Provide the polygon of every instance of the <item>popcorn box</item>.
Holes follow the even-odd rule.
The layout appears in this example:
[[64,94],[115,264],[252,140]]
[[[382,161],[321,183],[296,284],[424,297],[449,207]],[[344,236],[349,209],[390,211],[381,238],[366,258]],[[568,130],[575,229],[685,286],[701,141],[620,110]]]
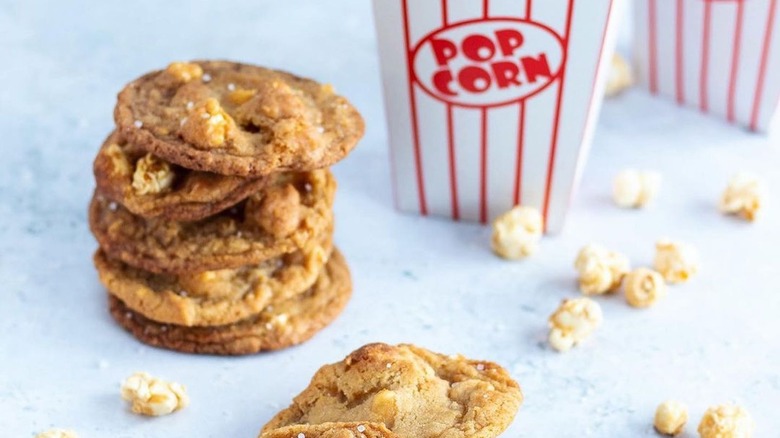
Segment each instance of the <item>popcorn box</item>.
[[780,102],[780,33],[778,12],[780,0],[636,0],[634,4],[636,59],[640,81],[653,93],[669,97],[681,104],[688,105],[745,126],[755,131],[767,131]]
[[609,0],[373,0],[391,147],[391,158],[396,206],[403,211],[485,223],[518,203],[538,207],[543,214],[547,231],[559,232],[590,145],[616,35],[613,17],[620,2]]

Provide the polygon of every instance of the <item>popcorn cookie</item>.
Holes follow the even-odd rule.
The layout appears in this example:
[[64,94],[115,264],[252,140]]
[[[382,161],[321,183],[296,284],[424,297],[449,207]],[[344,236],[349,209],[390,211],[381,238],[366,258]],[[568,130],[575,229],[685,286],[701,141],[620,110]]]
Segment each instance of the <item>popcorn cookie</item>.
[[304,249],[253,265],[232,269],[223,269],[190,274],[170,275],[153,273],[132,267],[120,261],[109,259],[101,250],[95,254],[94,260],[101,282],[109,293],[117,297],[129,308],[154,321],[185,326],[205,326],[230,324],[243,320],[259,313],[270,304],[289,299],[307,290],[313,285],[332,251],[331,238],[329,234],[320,241],[314,241]]
[[277,414],[262,430],[260,438],[273,437],[276,430],[294,425],[312,426],[335,422],[357,422],[383,425],[399,437],[432,438],[438,437],[459,438],[491,438],[500,435],[511,423],[523,400],[519,385],[511,378],[506,370],[494,363],[467,359],[460,355],[448,356],[434,353],[412,345],[394,346],[379,343],[367,345],[353,352],[342,361],[322,367],[314,376],[308,388],[295,397],[291,406]]
[[383,425],[376,423],[366,423],[352,422],[350,423],[325,423],[314,425],[296,425],[288,426],[272,430],[262,434],[260,438],[372,438],[401,438],[392,432]]
[[93,168],[98,191],[112,201],[120,203],[132,213],[149,218],[156,217],[177,221],[190,221],[202,219],[230,207],[261,189],[269,178],[247,178],[235,176],[226,176],[208,172],[194,171],[171,164],[125,141],[118,132],[113,132],[104,142],[94,162]]
[[145,150],[170,162],[192,169],[229,175],[258,176],[284,171],[308,171],[327,167],[342,159],[352,150],[364,133],[364,121],[355,108],[344,98],[335,94],[332,87],[286,73],[261,67],[225,61],[194,61],[189,63],[173,63],[164,70],[149,73],[128,84],[119,94],[114,119],[122,135]]
[[334,320],[345,307],[351,295],[352,286],[349,270],[343,256],[335,249],[325,268],[315,283],[309,290],[290,299],[267,307],[257,315],[242,321],[229,325],[205,327],[189,327],[155,322],[128,308],[120,299],[109,294],[109,310],[115,321],[143,343],[153,346],[188,353],[223,355],[243,355],[284,348],[305,342]]
[[308,242],[323,234],[332,224],[332,207],[336,186],[335,180],[328,169],[304,173],[286,173],[275,175],[269,186],[233,207],[203,220],[192,222],[169,221],[159,218],[146,219],[136,215],[97,192],[92,200],[89,213],[90,227],[102,250],[111,258],[120,260],[132,266],[156,273],[189,273],[232,268],[255,264],[304,248]]

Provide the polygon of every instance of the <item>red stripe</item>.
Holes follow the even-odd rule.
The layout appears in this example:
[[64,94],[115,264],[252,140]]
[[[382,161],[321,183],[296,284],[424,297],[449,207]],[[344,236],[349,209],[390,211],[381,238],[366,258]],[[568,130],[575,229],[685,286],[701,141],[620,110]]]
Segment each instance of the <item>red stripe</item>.
[[735,35],[733,43],[733,47],[731,68],[729,85],[728,98],[727,119],[732,122],[735,120],[735,107],[737,78],[739,67],[742,33],[744,9],[744,3],[740,0],[737,4],[737,12],[735,30]]
[[560,83],[558,89],[555,118],[554,119],[552,138],[548,163],[547,176],[543,208],[544,226],[546,232],[548,224],[549,203],[556,157],[561,108],[563,103],[563,91],[567,66],[571,24],[573,16],[574,0],[569,0],[566,25],[565,38],[562,66],[560,76]]
[[518,205],[521,203],[522,181],[523,150],[524,144],[525,118],[525,102],[521,101],[519,105],[519,124],[518,133],[517,150],[515,176],[515,183],[513,197],[513,201],[514,205]]
[[414,156],[416,172],[416,177],[418,189],[419,208],[422,215],[427,215],[428,211],[425,193],[421,154],[420,147],[419,132],[416,103],[414,91],[412,68],[413,59],[410,47],[410,36],[408,10],[407,0],[403,0],[403,15],[407,61],[408,87],[409,97],[410,101],[414,149]]
[[770,49],[776,10],[777,0],[772,0],[770,4],[770,10],[768,15],[762,52],[759,74],[755,93],[750,126],[752,130],[757,130],[759,121],[761,100],[763,96],[764,85],[767,67],[770,55]]
[[487,109],[483,108],[481,111],[481,127],[480,164],[480,220],[483,224],[487,222],[487,142]]
[[528,0],[526,6],[525,18],[528,20],[530,20],[532,15],[532,0]]
[[448,9],[447,0],[441,0],[442,15],[443,23],[444,26],[447,26],[448,22]]
[[648,0],[649,36],[649,71],[650,91],[654,94],[658,92],[657,69],[658,71],[657,58],[657,31],[656,8],[656,4],[655,0]]
[[483,0],[483,16],[484,18],[488,18],[489,14],[489,0]]
[[453,219],[458,220],[460,219],[458,196],[457,173],[455,147],[454,145],[453,110],[452,106],[448,104],[447,107],[447,132],[448,142],[449,164],[450,180],[451,202],[451,214]]
[[678,103],[680,104],[684,103],[684,52],[683,48],[684,16],[684,7],[683,0],[677,0],[676,5],[676,50],[675,63],[676,75],[675,79],[676,87],[676,98]]
[[708,1],[704,3],[704,16],[703,27],[702,50],[701,64],[700,81],[700,109],[705,112],[709,110],[708,93],[709,65],[710,40],[711,26],[712,3]]

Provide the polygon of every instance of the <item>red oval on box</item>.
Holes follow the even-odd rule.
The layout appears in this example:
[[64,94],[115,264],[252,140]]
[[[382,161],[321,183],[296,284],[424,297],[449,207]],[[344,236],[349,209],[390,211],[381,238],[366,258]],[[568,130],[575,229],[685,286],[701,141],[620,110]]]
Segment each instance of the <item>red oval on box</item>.
[[412,64],[416,82],[430,95],[438,100],[465,107],[485,107],[500,106],[520,101],[540,92],[559,77],[565,57],[562,40],[553,30],[543,24],[517,19],[496,18],[462,22],[439,29],[425,36],[415,47],[412,53]]

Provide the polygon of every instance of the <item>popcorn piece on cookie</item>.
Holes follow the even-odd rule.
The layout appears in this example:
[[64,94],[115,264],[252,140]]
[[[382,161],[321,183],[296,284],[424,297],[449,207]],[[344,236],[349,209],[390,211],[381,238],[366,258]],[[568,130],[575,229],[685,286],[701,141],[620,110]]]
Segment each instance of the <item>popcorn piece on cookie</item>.
[[626,275],[625,282],[624,288],[626,301],[633,307],[642,308],[649,307],[655,304],[657,300],[664,297],[667,292],[667,287],[661,274],[653,270],[646,268],[639,268]]
[[746,173],[738,173],[731,178],[720,200],[720,210],[724,213],[737,215],[749,221],[754,221],[760,212],[765,201],[766,195],[766,187],[756,176]]
[[525,206],[517,206],[495,219],[493,223],[493,231],[491,245],[494,252],[501,257],[508,259],[517,259],[526,257],[536,252],[543,232],[543,217],[536,208]]
[[301,199],[300,194],[292,184],[268,189],[261,199],[252,198],[247,205],[245,214],[250,221],[258,225],[264,230],[276,237],[284,237],[289,235],[297,229],[300,223],[301,211]]
[[661,239],[656,244],[656,253],[654,261],[654,267],[664,278],[668,283],[683,283],[687,281],[698,272],[700,263],[698,251],[692,246],[688,244],[667,239]]
[[642,208],[656,197],[661,185],[661,177],[659,173],[652,171],[640,171],[632,169],[627,169],[618,173],[613,182],[613,199],[616,204],[625,208]]
[[79,438],[75,431],[70,430],[55,428],[39,433],[35,438]]
[[121,395],[123,399],[131,403],[131,410],[135,413],[150,416],[157,416],[166,415],[183,408],[190,403],[184,386],[178,383],[168,382],[155,378],[144,372],[137,372],[126,379],[121,386]]
[[698,427],[698,432],[702,438],[749,438],[753,436],[755,426],[754,422],[747,411],[742,407],[731,405],[720,405],[718,406],[710,407],[705,413]]
[[133,176],[132,187],[138,195],[155,194],[160,193],[171,187],[175,177],[170,164],[157,158],[151,154],[147,154],[137,162]]
[[591,244],[581,249],[575,261],[575,267],[579,274],[579,278],[580,290],[586,295],[602,294],[616,291],[619,287],[623,278],[630,268],[630,264],[628,258],[622,254],[607,249],[599,245]]
[[196,146],[205,147],[219,147],[224,145],[231,137],[236,128],[235,123],[231,116],[224,111],[217,100],[213,98],[209,98],[194,107],[182,124],[180,128],[180,134],[186,141]]
[[257,93],[257,89],[252,89],[236,88],[231,91],[228,95],[228,99],[235,105],[240,105],[248,101]]
[[620,55],[616,53],[611,60],[611,67],[610,69],[605,92],[606,97],[614,97],[632,86],[634,82],[633,74],[629,62]]
[[586,297],[563,300],[560,306],[549,318],[549,342],[552,347],[561,352],[565,352],[589,337],[594,330],[600,325],[603,319],[601,308],[596,302]]
[[688,420],[688,411],[685,405],[676,401],[665,401],[658,406],[655,413],[654,422],[654,426],[657,431],[662,434],[672,436],[676,436],[682,432]]
[[177,80],[177,81],[185,83],[195,79],[200,79],[203,75],[203,69],[198,65],[193,63],[179,62],[172,62],[165,70],[169,75]]

